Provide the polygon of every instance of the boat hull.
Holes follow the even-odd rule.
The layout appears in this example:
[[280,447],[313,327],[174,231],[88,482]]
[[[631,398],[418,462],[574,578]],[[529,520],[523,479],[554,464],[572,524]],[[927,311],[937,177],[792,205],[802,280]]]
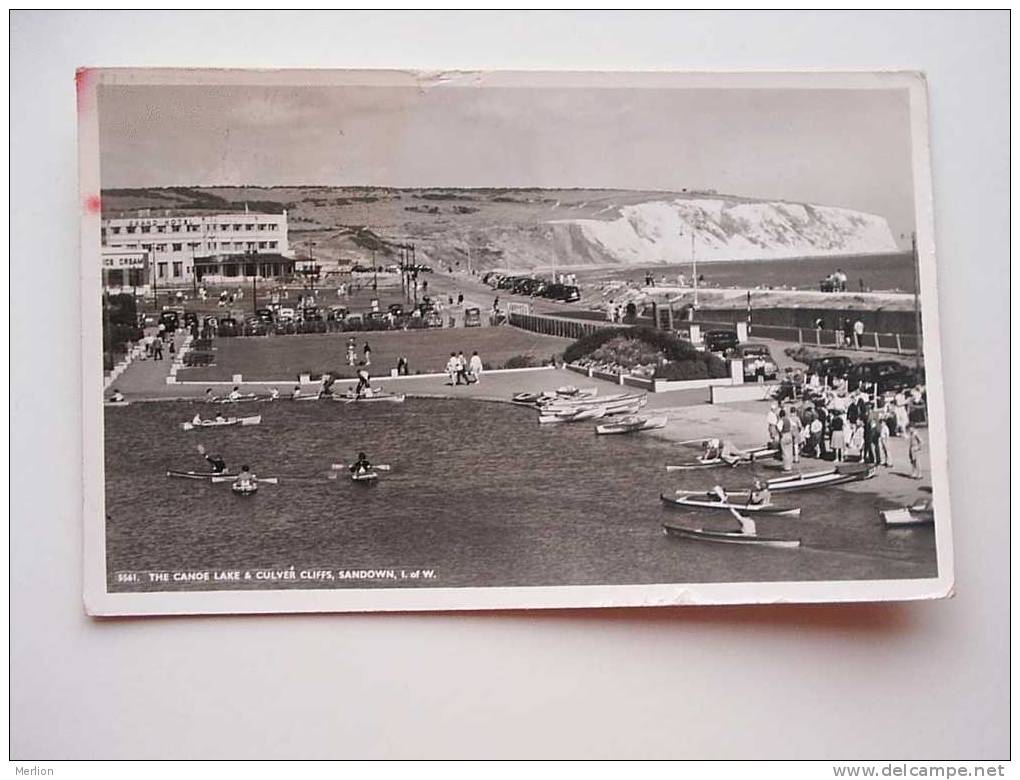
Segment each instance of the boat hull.
[[752,545],[777,548],[796,548],[801,546],[801,539],[786,539],[745,534],[738,532],[721,532],[686,528],[669,524],[663,524],[664,531],[667,535],[685,539],[718,543]]
[[182,471],[176,470],[168,470],[166,474],[168,478],[177,478],[210,481],[215,477],[230,478],[235,478],[239,475],[235,473],[224,472],[220,473],[210,472]]
[[675,508],[687,510],[714,510],[727,512],[736,511],[742,513],[750,513],[791,517],[800,515],[800,507],[783,506],[770,503],[761,505],[749,505],[728,503],[719,501],[714,501],[707,497],[695,497],[676,498],[660,494],[660,500],[668,506]]

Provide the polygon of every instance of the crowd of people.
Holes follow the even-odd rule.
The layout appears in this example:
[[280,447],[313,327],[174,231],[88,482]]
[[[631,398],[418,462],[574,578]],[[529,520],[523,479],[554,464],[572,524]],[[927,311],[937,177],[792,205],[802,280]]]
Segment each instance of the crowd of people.
[[906,437],[912,479],[921,479],[920,457],[922,442],[912,415],[913,410],[924,405],[924,389],[920,386],[880,397],[871,395],[866,388],[847,392],[845,388],[823,388],[816,382],[817,391],[807,393],[799,400],[783,403],[773,402],[767,417],[769,442],[779,449],[785,471],[791,471],[801,456],[836,461],[858,461],[885,467],[892,466],[887,442],[894,437]]

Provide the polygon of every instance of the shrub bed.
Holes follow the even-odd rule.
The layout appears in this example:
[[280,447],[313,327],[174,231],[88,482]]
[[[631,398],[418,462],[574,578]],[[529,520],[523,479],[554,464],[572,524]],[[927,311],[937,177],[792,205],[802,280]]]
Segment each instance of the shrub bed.
[[588,361],[615,366],[638,373],[650,374],[656,379],[682,380],[689,379],[722,378],[729,376],[726,362],[714,354],[699,350],[689,342],[679,338],[670,332],[646,327],[627,328],[602,328],[581,338],[564,351],[565,362]]

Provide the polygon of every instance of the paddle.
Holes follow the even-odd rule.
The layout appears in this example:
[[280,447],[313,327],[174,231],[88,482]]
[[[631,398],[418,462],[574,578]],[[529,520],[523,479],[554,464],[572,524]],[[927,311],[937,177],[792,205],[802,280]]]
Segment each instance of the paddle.
[[[371,470],[384,471],[389,471],[392,469],[392,465],[383,464],[373,465]],[[331,470],[342,470],[350,467],[345,464],[339,463],[335,463],[331,465]]]
[[[215,483],[232,482],[237,480],[237,475],[232,476],[214,476],[211,481]],[[258,478],[252,481],[267,484],[279,484],[279,479],[275,477],[271,478]]]
[[[737,520],[740,525],[741,533],[750,536],[756,536],[756,527],[754,521],[744,516],[734,507],[730,503],[727,494],[722,489],[717,486],[714,492],[723,503],[727,504],[730,512]],[[750,531],[746,531],[749,525]]]

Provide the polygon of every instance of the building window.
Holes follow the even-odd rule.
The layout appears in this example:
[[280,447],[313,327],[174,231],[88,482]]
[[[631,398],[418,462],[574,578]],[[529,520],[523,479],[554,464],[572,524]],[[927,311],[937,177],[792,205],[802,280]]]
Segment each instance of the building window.
[[157,276],[160,280],[166,278],[167,264],[166,262],[157,263]]
[[255,230],[255,225],[251,224],[246,224],[245,226],[246,230],[251,231]]
[[189,249],[194,250],[200,249],[201,245],[201,242],[190,242],[188,243]]
[[173,251],[181,251],[182,249],[182,244],[180,243],[173,243],[172,246]]
[[242,231],[243,227],[241,224],[234,224],[232,228],[236,231]]
[[121,231],[119,227],[111,227],[111,230],[110,228],[112,234],[117,234]]
[[142,225],[141,228],[141,232],[144,233],[148,233],[152,230],[151,229],[149,225]]
[[259,242],[258,243],[258,248],[261,249],[265,249],[267,246],[267,242],[261,241]]
[[163,243],[161,244],[156,244],[155,247],[157,251],[166,251],[167,249],[167,244]]
[[173,274],[174,278],[179,278],[182,274],[182,262],[173,262],[172,269],[173,267]]
[[130,225],[126,227],[126,231],[128,234],[132,234],[136,233],[137,227],[132,225]]
[[276,241],[270,241],[269,243],[268,241],[269,247],[269,248],[273,249],[277,249],[278,247],[278,242]]
[[166,231],[166,226],[164,225],[157,225],[157,232],[161,233],[165,233]]

